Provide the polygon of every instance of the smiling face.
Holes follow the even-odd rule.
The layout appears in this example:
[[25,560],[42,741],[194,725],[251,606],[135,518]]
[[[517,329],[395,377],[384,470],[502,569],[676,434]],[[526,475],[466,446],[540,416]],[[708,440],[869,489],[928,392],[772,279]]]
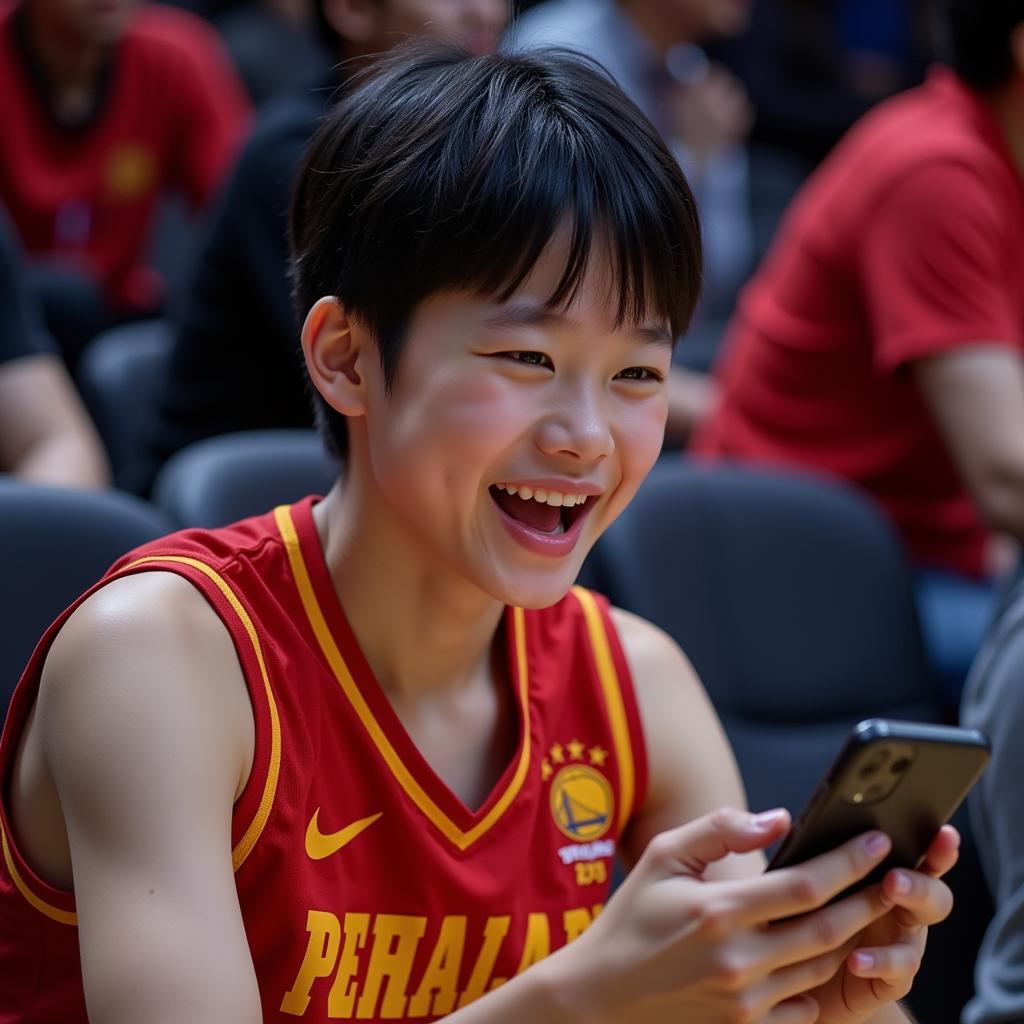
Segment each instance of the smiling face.
[[351,420],[349,479],[365,497],[361,517],[402,532],[401,543],[420,553],[425,564],[460,577],[500,602],[534,608],[551,605],[567,592],[595,540],[627,504],[660,452],[667,410],[666,378],[671,358],[670,335],[661,323],[628,324],[617,328],[606,304],[611,290],[597,258],[576,299],[566,310],[552,311],[544,305],[560,275],[563,263],[552,254],[541,259],[523,287],[505,304],[466,294],[438,294],[419,305],[410,324],[393,390],[387,395],[375,351],[366,352],[360,363],[365,397],[365,414]]

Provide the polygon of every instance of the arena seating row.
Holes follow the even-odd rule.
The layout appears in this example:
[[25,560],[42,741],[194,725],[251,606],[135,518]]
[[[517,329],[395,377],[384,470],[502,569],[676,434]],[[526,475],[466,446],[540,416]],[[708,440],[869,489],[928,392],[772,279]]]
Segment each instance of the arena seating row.
[[[688,653],[714,702],[735,750],[753,808],[800,807],[853,723],[874,716],[939,721],[944,711],[927,678],[906,558],[888,523],[859,495],[830,481],[745,467],[700,466],[675,455],[662,460],[629,508],[602,538],[585,566],[580,580],[665,629]],[[0,629],[0,699],[4,706],[17,675],[46,624],[126,550],[177,527],[220,525],[329,487],[337,472],[312,433],[293,431],[227,435],[187,448],[168,463],[157,482],[152,504],[115,491],[102,494],[53,490],[0,481],[0,555],[7,570],[0,578],[0,603],[7,611]],[[969,837],[953,883],[960,896],[953,921],[937,930],[911,1005],[921,1020],[953,1022],[971,990],[971,964],[991,907]]]

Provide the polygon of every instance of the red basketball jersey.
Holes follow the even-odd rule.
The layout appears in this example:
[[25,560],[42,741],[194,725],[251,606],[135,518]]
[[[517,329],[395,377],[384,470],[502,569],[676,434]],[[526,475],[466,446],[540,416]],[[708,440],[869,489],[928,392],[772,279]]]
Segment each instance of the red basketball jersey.
[[[483,995],[582,933],[607,899],[616,844],[647,786],[644,746],[628,669],[604,601],[579,587],[544,611],[507,608],[503,627],[517,699],[519,739],[515,754],[483,805],[471,811],[438,777],[417,750],[370,671],[336,597],[314,527],[312,498],[221,530],[183,532],[146,546],[120,560],[103,581],[152,569],[179,573],[203,592],[232,635],[250,694],[257,730],[250,781],[233,809],[233,850],[236,885],[267,1021],[435,1020]],[[0,1023],[71,1024],[85,1021],[74,898],[43,883],[20,855],[4,807],[0,822]],[[35,695],[44,654],[70,609],[46,633],[15,693],[0,746],[0,777],[7,792],[16,747]]]

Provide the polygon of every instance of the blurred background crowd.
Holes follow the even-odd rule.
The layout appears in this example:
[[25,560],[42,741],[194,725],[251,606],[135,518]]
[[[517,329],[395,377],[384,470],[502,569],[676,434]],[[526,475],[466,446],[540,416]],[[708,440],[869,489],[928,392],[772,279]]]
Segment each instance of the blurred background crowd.
[[[312,426],[287,271],[287,202],[291,177],[315,125],[363,62],[413,36],[453,40],[475,54],[501,47],[570,46],[600,61],[668,140],[698,195],[705,245],[705,292],[696,320],[677,348],[664,463],[694,474],[702,488],[701,466],[762,466],[820,476],[813,485],[862,503],[899,565],[898,580],[863,584],[864,564],[873,556],[838,559],[833,577],[810,587],[809,620],[832,600],[845,639],[812,657],[814,622],[793,623],[805,549],[820,520],[847,514],[827,496],[745,488],[733,476],[711,495],[718,532],[713,538],[683,493],[656,479],[645,505],[680,551],[651,553],[661,573],[699,577],[697,565],[715,542],[743,571],[729,577],[729,566],[700,570],[734,608],[756,591],[790,622],[754,607],[722,644],[742,647],[752,621],[764,635],[749,640],[763,667],[787,641],[797,648],[784,677],[765,684],[779,702],[760,715],[810,724],[913,705],[920,715],[951,721],[972,664],[965,717],[1004,736],[969,841],[977,843],[995,894],[996,918],[983,883],[968,891],[972,920],[923,984],[924,1020],[1024,1021],[1024,815],[1005,825],[1008,790],[1023,808],[1011,723],[1023,721],[1015,560],[1024,534],[1024,4],[1020,0],[18,0],[0,5],[0,471],[12,484],[120,490],[181,514],[175,488],[197,484],[188,453],[237,434],[232,454],[266,480],[274,451],[291,486]],[[700,651],[713,629],[700,606],[676,629],[717,701],[743,763],[744,730],[754,718],[723,683],[722,651]],[[642,577],[633,601],[615,562],[628,528],[595,555],[592,575],[612,596],[670,627],[681,608],[672,581]],[[853,649],[896,646],[894,681]],[[776,590],[748,579],[772,548]],[[828,673],[858,694],[836,711]],[[908,605],[887,618],[895,587],[905,587]],[[912,624],[893,641],[892,622],[906,611]],[[921,689],[907,699],[908,675],[920,671]],[[857,552],[856,527],[837,547]],[[807,664],[821,664],[821,681],[808,678]]]

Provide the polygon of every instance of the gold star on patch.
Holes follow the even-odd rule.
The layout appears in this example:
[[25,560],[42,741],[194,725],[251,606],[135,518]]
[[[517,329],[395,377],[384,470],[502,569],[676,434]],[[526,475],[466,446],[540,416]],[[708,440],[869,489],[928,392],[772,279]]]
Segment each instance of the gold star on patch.
[[576,739],[574,739],[567,744],[568,751],[572,760],[581,760],[585,749],[585,744]]
[[590,748],[589,753],[590,763],[599,767],[603,767],[608,756],[608,752],[597,746]]
[[542,780],[547,781],[553,773],[553,768],[546,758],[542,761],[541,770]]
[[556,763],[564,763],[565,757],[563,748],[561,744],[555,743],[550,748],[549,753],[552,761]]

